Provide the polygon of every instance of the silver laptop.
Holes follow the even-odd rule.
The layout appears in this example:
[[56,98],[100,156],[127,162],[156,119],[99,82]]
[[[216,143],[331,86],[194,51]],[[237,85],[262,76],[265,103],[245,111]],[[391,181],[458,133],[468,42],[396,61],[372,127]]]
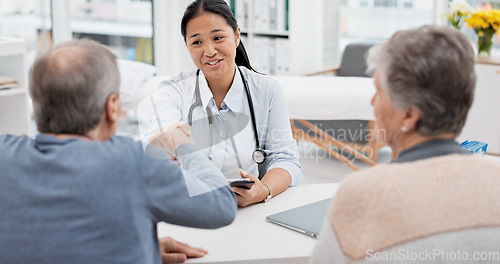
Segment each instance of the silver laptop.
[[317,238],[320,231],[328,210],[331,204],[332,198],[327,199],[323,200],[285,211],[275,214],[267,216],[266,219],[271,222],[291,229],[313,237]]

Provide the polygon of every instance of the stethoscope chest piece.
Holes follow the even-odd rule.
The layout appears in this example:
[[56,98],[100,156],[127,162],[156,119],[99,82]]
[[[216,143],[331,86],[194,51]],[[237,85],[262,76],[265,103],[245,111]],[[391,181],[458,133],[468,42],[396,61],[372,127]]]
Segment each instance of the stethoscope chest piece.
[[266,157],[266,153],[263,150],[259,149],[255,149],[252,155],[252,159],[258,164],[260,164],[264,163]]
[[[250,92],[247,81],[242,72],[239,68],[237,68],[240,74],[247,96],[251,117],[256,146],[254,151],[252,154],[252,158],[257,164],[261,164],[265,162],[266,158],[266,154],[260,147],[259,139],[257,130],[256,121],[253,104],[252,98]],[[191,106],[188,113],[188,122],[191,127],[192,125],[192,120],[193,110],[198,106],[202,106],[202,104],[199,86],[199,74],[200,70],[198,69],[196,72],[195,95],[195,102]],[[212,121],[210,115],[208,115],[210,130],[211,128]],[[208,158],[211,160],[214,158],[209,154]],[[212,143],[211,141],[209,153],[211,152]]]

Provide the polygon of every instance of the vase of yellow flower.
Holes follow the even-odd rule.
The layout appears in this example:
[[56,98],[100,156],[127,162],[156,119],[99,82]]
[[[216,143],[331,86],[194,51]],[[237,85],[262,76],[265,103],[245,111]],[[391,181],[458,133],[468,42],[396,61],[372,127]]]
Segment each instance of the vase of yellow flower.
[[478,40],[477,42],[478,46],[478,56],[481,57],[489,57],[491,53],[492,43],[493,45],[492,39],[495,33],[495,31],[489,30],[485,30],[483,31],[477,32]]
[[469,27],[474,29],[478,37],[478,56],[483,57],[489,57],[491,52],[492,43],[492,39],[495,33],[497,33],[500,27],[500,10],[494,9],[484,10],[478,11],[470,16],[466,21]]

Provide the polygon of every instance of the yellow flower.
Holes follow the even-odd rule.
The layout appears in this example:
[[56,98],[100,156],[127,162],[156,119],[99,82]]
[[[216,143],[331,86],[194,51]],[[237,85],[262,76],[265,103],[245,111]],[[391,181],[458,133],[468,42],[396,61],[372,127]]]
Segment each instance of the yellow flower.
[[500,29],[500,10],[496,9],[492,9],[490,10],[484,10],[478,11],[472,14],[466,21],[469,27],[472,28],[478,32],[488,29],[493,30],[496,32]]

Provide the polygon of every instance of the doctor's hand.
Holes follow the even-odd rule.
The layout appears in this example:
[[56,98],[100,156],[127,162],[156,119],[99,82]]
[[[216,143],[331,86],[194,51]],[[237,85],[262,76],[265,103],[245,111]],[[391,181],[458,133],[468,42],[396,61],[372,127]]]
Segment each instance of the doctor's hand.
[[188,143],[196,146],[193,138],[190,126],[181,120],[180,122],[174,124],[167,128],[166,132],[164,133],[164,137],[167,150],[173,157],[177,157],[175,155],[177,147],[185,143]]
[[185,262],[187,258],[199,258],[204,256],[209,252],[202,248],[193,247],[189,245],[175,240],[170,237],[164,237],[158,239],[162,261],[164,263],[181,263]]
[[239,171],[242,178],[249,178],[250,180],[255,182],[251,189],[247,189],[238,187],[231,187],[233,191],[236,195],[238,206],[243,207],[256,203],[263,201],[268,195],[269,191],[266,186],[263,185],[259,179],[255,176],[240,169]]
[[172,158],[176,158],[176,151],[177,147],[185,143],[189,143],[196,146],[193,138],[190,126],[181,120],[180,122],[173,124],[164,130],[163,134],[160,133],[160,131],[156,132],[150,139],[151,144],[165,148],[168,153]]

